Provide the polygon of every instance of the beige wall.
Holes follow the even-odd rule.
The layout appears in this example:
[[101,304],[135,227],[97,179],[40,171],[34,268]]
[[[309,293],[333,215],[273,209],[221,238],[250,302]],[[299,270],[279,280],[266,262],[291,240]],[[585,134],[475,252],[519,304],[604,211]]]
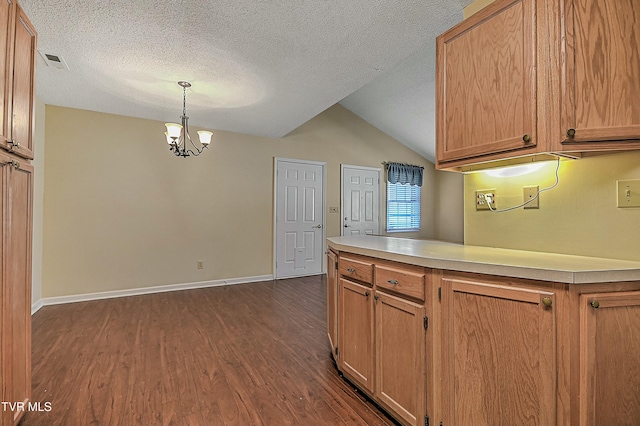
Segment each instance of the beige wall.
[[493,2],[495,0],[476,0],[463,9],[463,19],[466,19],[472,15],[476,13],[485,7]]
[[[42,297],[47,297],[256,276],[272,274],[273,156],[327,162],[327,237],[340,234],[340,215],[328,213],[328,207],[340,206],[340,164],[380,167],[383,161],[399,161],[425,166],[425,183],[422,194],[423,230],[411,237],[435,238],[435,213],[437,201],[437,175],[431,163],[337,104],[283,138],[272,139],[218,131],[210,149],[199,158],[175,158],[163,144],[164,125],[160,122],[52,106],[46,106],[46,172],[44,202]],[[196,270],[197,260],[204,260],[205,270]]]
[[42,279],[42,252],[43,230],[44,172],[44,164],[45,154],[44,150],[45,130],[45,104],[40,100],[36,98],[35,111],[35,123],[34,154],[34,159],[32,163],[34,167],[34,189],[33,212],[32,256],[32,305],[41,299]]
[[640,151],[605,155],[561,162],[560,171],[560,184],[554,189],[540,195],[540,210],[518,210],[502,213],[475,210],[474,197],[477,189],[497,189],[497,208],[505,208],[522,202],[522,186],[539,185],[541,189],[555,183],[555,163],[547,163],[541,171],[514,178],[492,178],[482,172],[465,175],[465,244],[624,259],[640,260],[640,208],[616,208],[616,181],[620,179],[640,179]]
[[437,197],[435,223],[435,239],[459,243],[464,243],[464,182],[463,175],[459,173],[439,171],[437,174]]

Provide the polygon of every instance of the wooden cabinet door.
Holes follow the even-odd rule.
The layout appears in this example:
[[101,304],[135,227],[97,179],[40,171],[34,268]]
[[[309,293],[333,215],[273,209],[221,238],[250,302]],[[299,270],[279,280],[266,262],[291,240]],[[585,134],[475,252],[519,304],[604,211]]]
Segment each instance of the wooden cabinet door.
[[[31,245],[33,185],[32,178],[33,167],[25,162],[18,162],[4,155],[0,155],[0,164],[2,171],[3,187],[2,201],[4,214],[3,227],[4,245],[2,255],[4,269],[3,273],[2,306],[2,372],[4,393],[3,401],[28,403],[31,393]],[[11,422],[5,424],[15,424],[23,414],[23,410],[11,413]]]
[[[636,0],[599,1],[594,0],[564,0],[565,42],[566,60],[562,61],[562,106],[564,110],[560,138],[565,144],[604,141],[616,141],[623,147],[627,139],[640,139],[640,32],[637,27],[640,20],[640,3]],[[567,129],[575,129],[575,137],[568,137]],[[602,147],[611,146],[610,142]]]
[[333,251],[329,250],[327,256],[327,325],[329,342],[334,359],[336,359],[337,336],[338,314],[337,306],[338,302],[338,274],[337,276],[338,267],[337,256]]
[[7,147],[7,143],[10,138],[10,111],[10,107],[12,71],[12,47],[14,28],[13,21],[15,9],[12,1],[8,0],[0,0],[0,74],[2,78],[0,81],[0,146]]
[[503,425],[510,424],[533,425],[551,425],[556,423],[556,333],[554,293],[486,283],[469,279],[455,278],[444,276],[442,280],[442,319],[443,423],[449,425]]
[[425,370],[426,360],[425,355],[426,335],[424,306],[389,295],[382,292],[376,291],[375,299],[376,337],[375,343],[376,351],[376,396],[384,405],[407,424],[416,426],[423,424],[426,411],[425,378]]
[[638,359],[640,352],[640,292],[624,292],[620,293],[586,294],[580,296],[580,343],[581,347],[580,364],[580,425],[629,425],[638,424],[640,417],[640,363]]
[[373,345],[374,341],[373,326],[373,289],[342,278],[340,278],[340,290],[341,302],[338,307],[339,313],[338,347],[339,353],[339,363],[342,373],[350,379],[357,385],[372,395],[374,390],[373,379],[374,370],[373,365]]
[[8,148],[14,153],[20,156],[31,159],[33,158],[33,149],[35,125],[34,115],[36,51],[37,33],[20,6],[16,2],[15,30],[13,56],[13,69],[11,107],[11,139],[14,143]]
[[436,101],[437,159],[439,163],[528,148],[530,152],[536,147],[536,25],[535,0],[498,0],[437,38],[437,94]]

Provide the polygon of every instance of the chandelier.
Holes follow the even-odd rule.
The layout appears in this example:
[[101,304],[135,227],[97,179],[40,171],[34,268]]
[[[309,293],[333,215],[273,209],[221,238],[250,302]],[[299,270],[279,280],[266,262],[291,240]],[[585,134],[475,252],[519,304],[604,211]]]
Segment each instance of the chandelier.
[[165,123],[167,130],[165,133],[170,149],[176,156],[187,157],[191,155],[196,156],[200,155],[204,149],[209,147],[213,133],[205,130],[198,131],[200,147],[193,142],[189,134],[188,123],[189,118],[186,114],[186,88],[191,87],[191,83],[184,81],[179,81],[177,84],[183,88],[183,110],[181,118],[181,124],[173,123]]

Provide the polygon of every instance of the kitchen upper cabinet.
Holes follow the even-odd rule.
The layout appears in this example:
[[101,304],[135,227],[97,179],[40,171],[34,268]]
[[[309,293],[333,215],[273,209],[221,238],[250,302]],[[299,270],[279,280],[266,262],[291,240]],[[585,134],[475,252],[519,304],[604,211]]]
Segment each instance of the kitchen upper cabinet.
[[640,18],[640,3],[635,0],[606,1],[602,0],[497,0],[437,38],[436,152],[437,168],[465,171],[506,164],[552,158],[556,154],[568,157],[580,157],[583,153],[640,149],[640,33],[637,29]]
[[631,292],[584,294],[580,296],[580,399],[580,425],[627,425],[638,424],[640,417],[640,363],[637,358],[640,351],[640,292]]
[[328,336],[332,354],[332,355],[337,362],[337,354],[336,350],[337,346],[338,324],[338,292],[339,288],[338,279],[338,261],[337,256],[331,249],[327,253],[327,324]]
[[6,147],[11,133],[9,117],[6,117],[10,111],[11,81],[11,76],[10,71],[12,72],[11,64],[12,44],[14,29],[15,7],[12,1],[8,0],[0,0],[0,16],[2,32],[0,32],[0,73],[2,73],[3,78],[0,82],[0,146]]
[[562,94],[563,106],[561,137],[565,150],[576,149],[592,149],[610,146],[624,148],[632,139],[635,148],[640,137],[640,50],[640,33],[638,27],[640,20],[640,2],[633,0],[600,1],[594,0],[564,0],[565,44],[566,60],[562,62]]
[[374,338],[373,292],[371,288],[340,277],[340,298],[338,306],[339,312],[338,346],[340,371],[362,389],[373,395],[374,357],[373,358]]
[[474,159],[484,155],[512,151],[514,156],[534,152],[537,143],[536,128],[536,73],[535,0],[499,0],[437,38],[437,146],[438,163],[464,159]]
[[426,369],[425,349],[426,345],[426,319],[424,306],[377,290],[375,296],[375,317],[376,337],[375,341],[376,367],[376,395],[381,403],[407,424],[417,426],[424,423],[423,415],[426,411],[426,381],[425,377]]
[[556,333],[555,294],[544,290],[516,287],[445,273],[441,281],[442,289],[442,343],[443,425],[487,425],[510,424],[551,425],[556,423]]
[[18,3],[14,1],[0,0],[2,4],[0,8],[0,16],[5,30],[0,37],[1,49],[0,53],[2,57],[0,61],[4,75],[2,86],[2,107],[0,131],[0,147],[27,159],[33,159],[34,125],[35,71],[37,34],[33,26]]

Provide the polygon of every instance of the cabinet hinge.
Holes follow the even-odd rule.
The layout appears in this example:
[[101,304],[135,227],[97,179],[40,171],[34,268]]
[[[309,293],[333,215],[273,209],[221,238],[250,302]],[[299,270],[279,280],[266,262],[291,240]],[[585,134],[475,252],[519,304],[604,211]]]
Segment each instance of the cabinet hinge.
[[336,345],[335,352],[335,356],[338,357],[339,357],[339,351],[337,346]]
[[430,422],[429,424],[429,417],[427,414],[424,419],[424,424],[425,426],[429,426]]
[[423,317],[423,321],[424,329],[426,330],[428,327],[428,317],[426,316]]
[[338,267],[338,263],[336,260],[335,264],[335,268],[337,271]]
[[441,287],[438,287],[438,300],[441,301],[442,295],[442,291]]

